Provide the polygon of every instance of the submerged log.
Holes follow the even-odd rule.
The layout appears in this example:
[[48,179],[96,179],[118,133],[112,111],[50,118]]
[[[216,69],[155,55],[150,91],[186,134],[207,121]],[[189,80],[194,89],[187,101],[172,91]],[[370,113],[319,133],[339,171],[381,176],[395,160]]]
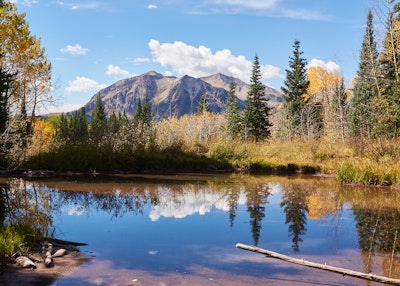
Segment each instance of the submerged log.
[[266,255],[268,257],[270,257],[296,264],[324,270],[362,279],[383,283],[395,285],[400,285],[400,279],[396,279],[377,275],[370,273],[365,273],[351,270],[343,268],[335,267],[324,264],[316,263],[301,259],[298,259],[275,252],[267,250],[260,248],[239,243],[235,245],[238,248]]

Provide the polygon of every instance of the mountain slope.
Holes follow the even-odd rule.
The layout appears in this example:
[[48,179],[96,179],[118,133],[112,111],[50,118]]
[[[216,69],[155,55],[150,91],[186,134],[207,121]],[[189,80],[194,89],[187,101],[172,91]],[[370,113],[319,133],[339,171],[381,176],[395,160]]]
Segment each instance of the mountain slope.
[[[211,111],[216,112],[221,111],[229,95],[229,89],[231,78],[222,74],[217,74],[206,77],[198,78],[191,77],[186,75],[180,78],[165,76],[153,71],[151,71],[142,75],[126,79],[121,80],[101,90],[92,97],[89,102],[85,105],[87,114],[91,114],[95,106],[97,96],[101,97],[106,113],[111,114],[113,110],[116,113],[125,111],[128,116],[133,116],[139,99],[143,101],[146,96],[150,102],[152,111],[156,119],[161,119],[173,116],[179,117],[185,114],[189,114],[196,113],[198,104],[202,95],[206,96],[207,103]],[[249,86],[240,80],[233,78],[232,79],[236,87],[236,94],[239,99],[240,107],[244,107]],[[280,92],[267,86],[267,96],[270,100],[271,106],[276,106],[281,99]]]

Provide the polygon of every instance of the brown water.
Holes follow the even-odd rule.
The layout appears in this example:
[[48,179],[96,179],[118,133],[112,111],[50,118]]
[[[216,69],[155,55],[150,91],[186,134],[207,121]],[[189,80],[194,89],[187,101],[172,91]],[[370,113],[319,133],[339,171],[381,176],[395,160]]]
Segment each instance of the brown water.
[[53,285],[295,285],[377,285],[379,284],[293,264],[235,248],[236,242],[252,245],[294,257],[338,267],[400,279],[400,240],[397,235],[400,228],[400,192],[386,188],[344,187],[332,179],[300,176],[286,177],[228,175],[213,176],[132,176],[57,179],[34,181],[10,179],[2,190],[14,211],[5,214],[5,221],[23,219],[38,223],[42,229],[55,234],[58,238],[89,243],[80,249],[94,260]]

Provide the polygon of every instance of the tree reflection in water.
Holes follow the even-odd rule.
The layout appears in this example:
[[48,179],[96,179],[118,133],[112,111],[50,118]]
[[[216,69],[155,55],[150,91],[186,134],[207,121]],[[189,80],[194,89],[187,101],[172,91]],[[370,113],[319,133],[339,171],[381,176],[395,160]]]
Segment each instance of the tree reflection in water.
[[13,226],[24,225],[35,231],[34,235],[38,238],[48,236],[53,232],[52,219],[52,197],[47,188],[41,187],[37,184],[29,184],[23,179],[12,178],[6,183],[1,184],[0,212],[1,216],[2,227],[7,226]]
[[287,188],[283,192],[280,206],[282,207],[284,212],[286,216],[285,224],[289,224],[288,233],[289,237],[292,237],[292,248],[294,252],[299,252],[299,242],[302,242],[304,240],[300,237],[306,234],[307,216],[308,211],[307,200],[307,190],[302,188],[304,187],[300,184],[287,184]]
[[268,190],[269,188],[268,184],[261,184],[255,188],[250,189],[246,190],[247,204],[247,209],[249,213],[250,218],[250,222],[253,240],[255,246],[257,246],[259,241],[262,224],[261,225],[262,220],[265,216],[265,206],[267,203],[267,199],[270,194]]
[[[235,227],[235,220],[240,205],[246,210],[254,246],[263,241],[261,229],[265,228],[266,232],[271,231],[269,221],[265,219],[266,206],[272,194],[272,182],[281,186],[281,198],[279,205],[285,217],[284,223],[288,225],[288,235],[291,239],[291,246],[294,252],[299,252],[301,243],[307,239],[307,226],[308,220],[335,218],[340,225],[344,205],[349,205],[354,215],[354,222],[357,232],[361,258],[364,264],[364,272],[371,272],[380,268],[385,276],[399,277],[400,269],[400,193],[376,189],[342,187],[334,181],[296,178],[231,176],[222,180],[208,178],[175,182],[149,180],[142,182],[133,182],[129,180],[118,182],[91,182],[87,184],[68,184],[63,187],[64,182],[30,182],[20,179],[9,179],[7,183],[2,185],[0,200],[0,221],[3,226],[21,223],[32,225],[41,235],[46,236],[53,234],[55,228],[52,216],[65,210],[65,207],[81,211],[91,210],[108,213],[111,219],[123,217],[128,214],[144,215],[146,207],[150,208],[149,218],[155,222],[162,216],[167,217],[182,218],[196,213],[204,214],[216,209],[221,210],[227,214],[227,220],[231,230]],[[56,235],[63,232],[62,228],[57,230]]]

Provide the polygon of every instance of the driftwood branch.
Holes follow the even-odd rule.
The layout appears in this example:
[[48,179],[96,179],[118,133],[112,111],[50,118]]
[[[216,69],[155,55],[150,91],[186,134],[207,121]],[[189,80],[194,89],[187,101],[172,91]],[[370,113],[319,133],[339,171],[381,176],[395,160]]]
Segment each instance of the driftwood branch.
[[361,272],[351,270],[343,268],[335,267],[324,264],[316,263],[308,261],[302,259],[298,259],[288,256],[271,251],[256,247],[239,243],[235,245],[238,248],[266,255],[266,256],[286,261],[292,263],[310,267],[320,269],[345,275],[367,280],[383,283],[395,285],[400,285],[400,279],[396,279],[377,275],[370,273],[369,274]]

